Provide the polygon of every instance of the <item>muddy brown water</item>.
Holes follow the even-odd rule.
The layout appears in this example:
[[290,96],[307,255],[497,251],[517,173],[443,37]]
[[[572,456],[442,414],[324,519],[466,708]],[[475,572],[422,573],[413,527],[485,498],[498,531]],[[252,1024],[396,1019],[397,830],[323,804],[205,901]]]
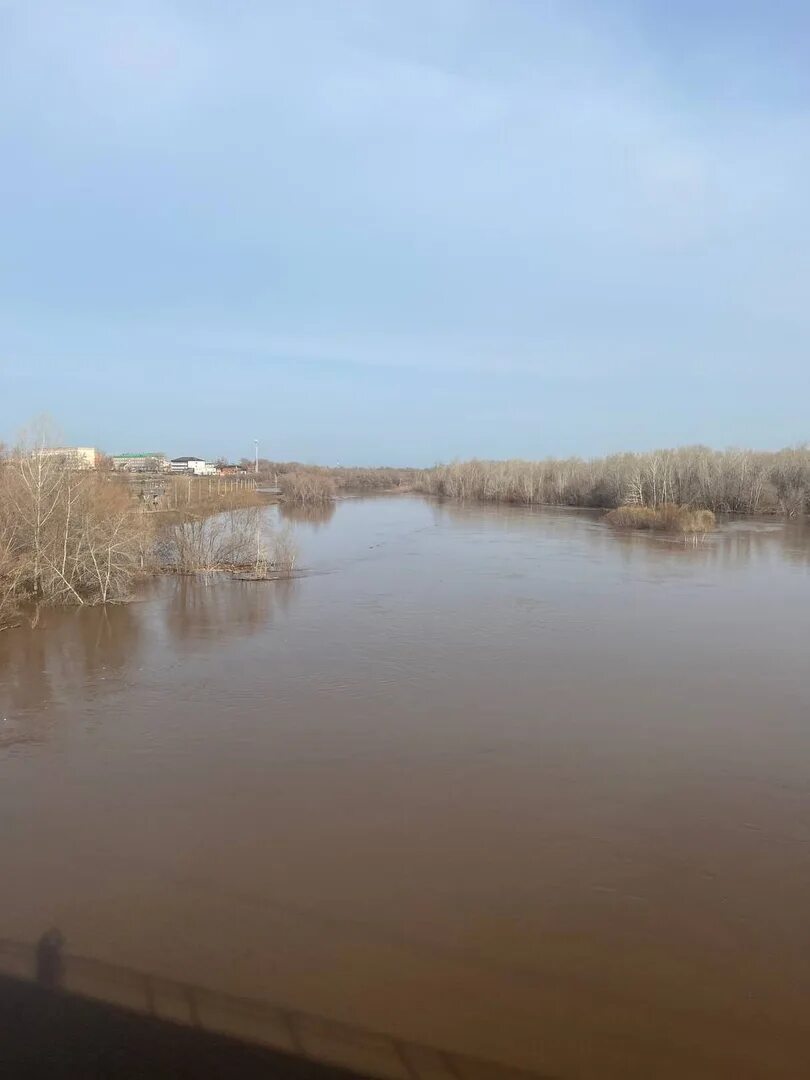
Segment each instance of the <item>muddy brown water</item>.
[[341,501],[332,514],[298,515],[294,523],[311,575],[285,584],[156,580],[129,607],[46,613],[39,628],[0,636],[0,936],[30,941],[56,923],[76,952],[562,1077],[603,1078],[804,1077],[810,1070],[810,537],[800,525],[735,521],[698,548],[643,535],[616,535],[589,513],[433,504],[414,496]]

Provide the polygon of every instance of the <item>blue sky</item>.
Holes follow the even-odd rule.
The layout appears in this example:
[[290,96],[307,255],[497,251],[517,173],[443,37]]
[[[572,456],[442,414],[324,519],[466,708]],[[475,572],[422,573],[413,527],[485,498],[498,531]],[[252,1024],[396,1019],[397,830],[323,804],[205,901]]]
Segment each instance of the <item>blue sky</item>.
[[266,457],[324,462],[426,464],[459,456],[535,457],[698,442],[776,447],[810,438],[810,6],[705,0],[546,3],[510,0],[324,0],[317,2],[134,0],[0,0],[0,437],[9,440],[35,413],[50,412],[70,441],[104,448],[248,456],[256,436]]

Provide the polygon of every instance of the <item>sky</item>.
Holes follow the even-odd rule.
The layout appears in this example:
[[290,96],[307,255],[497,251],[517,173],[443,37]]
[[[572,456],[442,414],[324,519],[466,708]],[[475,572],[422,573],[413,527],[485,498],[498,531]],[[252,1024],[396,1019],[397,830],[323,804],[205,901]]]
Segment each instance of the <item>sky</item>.
[[769,0],[295,0],[0,0],[0,439],[10,440],[34,415],[49,413],[68,442],[119,452],[251,456],[256,437],[263,457],[321,463],[418,465],[469,457],[545,457],[696,443],[774,448],[810,439],[810,4]]

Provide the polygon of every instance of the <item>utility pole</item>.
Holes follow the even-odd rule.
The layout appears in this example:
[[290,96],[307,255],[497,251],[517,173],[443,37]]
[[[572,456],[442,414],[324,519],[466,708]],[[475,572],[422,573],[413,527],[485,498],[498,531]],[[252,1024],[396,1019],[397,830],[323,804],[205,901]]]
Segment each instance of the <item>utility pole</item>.
[[259,471],[258,448],[258,439],[254,439],[255,449],[255,472],[257,475]]

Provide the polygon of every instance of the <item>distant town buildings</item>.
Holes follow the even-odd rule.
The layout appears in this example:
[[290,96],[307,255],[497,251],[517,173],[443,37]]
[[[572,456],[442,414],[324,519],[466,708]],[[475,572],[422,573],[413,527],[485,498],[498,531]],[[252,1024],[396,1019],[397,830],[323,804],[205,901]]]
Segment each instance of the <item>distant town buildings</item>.
[[169,462],[165,455],[161,453],[140,452],[119,454],[112,457],[113,468],[117,471],[136,473],[152,473],[169,471]]
[[92,447],[53,447],[34,450],[31,454],[61,459],[69,468],[88,470],[111,465],[113,470],[120,473],[153,475],[165,473],[199,476],[245,476],[248,472],[247,466],[241,464],[220,462],[215,464],[195,456],[182,456],[169,460],[164,453],[156,452],[126,452],[107,457]]

